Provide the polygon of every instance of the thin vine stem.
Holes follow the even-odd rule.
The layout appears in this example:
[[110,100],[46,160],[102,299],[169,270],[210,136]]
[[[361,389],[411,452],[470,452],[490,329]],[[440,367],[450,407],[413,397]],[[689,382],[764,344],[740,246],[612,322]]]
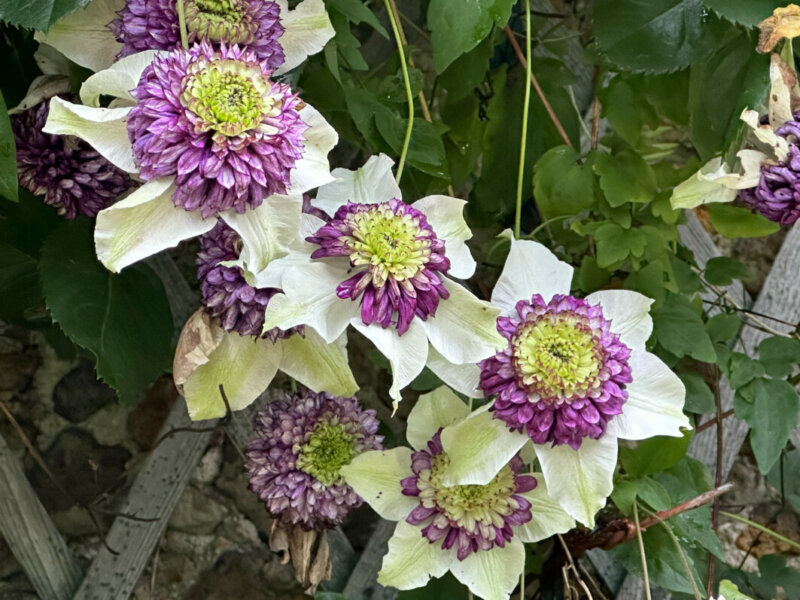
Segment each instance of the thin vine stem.
[[408,105],[408,123],[396,173],[396,180],[398,184],[401,179],[407,155],[413,128],[414,110],[414,102],[402,38],[391,5],[390,0],[384,0],[385,5],[395,38],[400,58]]
[[651,600],[650,584],[646,556],[643,542],[642,531],[640,525],[638,513],[638,504],[636,500],[633,501],[633,513],[636,531],[642,566],[646,599]]
[[784,543],[789,545],[795,549],[800,550],[800,544],[758,523],[730,512],[724,511],[720,511],[719,514],[723,515],[746,524],[762,532],[767,534]]
[[[530,85],[526,85],[524,99],[522,121],[519,163],[516,195],[515,210],[514,233],[517,240],[521,235],[521,219],[522,199],[526,154],[527,138],[528,118],[530,103]],[[531,65],[531,23],[530,0],[525,0],[526,28],[526,62],[525,66],[526,70],[526,82],[530,81],[532,72]]]
[[179,23],[179,30],[180,34],[181,44],[184,49],[188,50],[188,37],[187,30],[184,7],[184,0],[177,0],[176,5],[176,9],[178,17]]

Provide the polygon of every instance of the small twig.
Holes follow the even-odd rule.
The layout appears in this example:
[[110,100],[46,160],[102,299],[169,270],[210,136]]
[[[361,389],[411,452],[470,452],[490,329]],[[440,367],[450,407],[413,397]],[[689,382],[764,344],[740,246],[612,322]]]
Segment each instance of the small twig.
[[650,584],[646,556],[643,542],[642,531],[639,520],[638,513],[638,503],[634,498],[633,505],[633,513],[642,566],[646,600],[651,600]]
[[[713,426],[718,424],[718,417],[715,416],[700,425],[696,426],[695,430],[695,434],[699,433]],[[734,408],[729,410],[722,412],[719,416],[719,419],[723,420],[735,414]]]
[[720,514],[746,524],[798,550],[800,550],[800,543],[794,541],[760,524],[730,512],[724,511],[720,511]]
[[[651,513],[660,525],[664,528],[671,539],[676,549],[688,580],[691,584],[695,600],[703,600],[696,582],[691,568],[678,539],[672,530],[666,522],[658,517],[657,513]],[[643,511],[648,512],[643,506]]]
[[601,109],[601,105],[597,93],[597,89],[599,82],[600,68],[596,65],[594,69],[593,80],[593,90],[595,91],[592,106],[592,124],[590,142],[590,148],[593,150],[597,149],[599,138],[599,128]]
[[599,585],[595,580],[593,576],[589,573],[581,563],[578,563],[578,566],[585,578],[591,585],[595,592],[598,596],[600,600],[608,600]]
[[592,595],[579,573],[573,558],[565,541],[561,534],[556,534],[564,550],[568,560],[570,569],[573,573],[577,582],[586,594],[588,599],[592,600]]
[[[733,307],[735,311],[749,315],[755,316],[773,321],[795,328],[799,324],[794,323],[772,316],[735,305]],[[730,306],[721,303],[703,299],[703,303],[713,306],[723,308],[730,308]]]
[[663,511],[656,512],[653,516],[643,520],[641,525],[643,530],[645,530],[656,523],[660,520],[666,520],[676,515],[702,506],[710,502],[716,498],[728,492],[734,487],[733,483],[728,482],[685,502]]
[[[573,145],[551,105],[547,99],[534,74],[531,71],[530,80],[536,91],[556,129],[566,145],[573,148]],[[504,30],[518,58],[523,66],[527,69],[527,62],[523,53],[510,27],[506,24]]]

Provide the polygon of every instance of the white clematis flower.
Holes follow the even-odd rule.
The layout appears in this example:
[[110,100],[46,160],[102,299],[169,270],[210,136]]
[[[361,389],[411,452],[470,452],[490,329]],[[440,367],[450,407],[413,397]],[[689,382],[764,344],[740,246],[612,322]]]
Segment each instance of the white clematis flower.
[[407,206],[391,173],[392,160],[383,155],[373,157],[358,171],[334,170],[335,182],[320,188],[314,204],[334,217],[328,224],[320,221],[317,231],[306,236],[303,250],[271,263],[265,272],[255,275],[259,284],[280,287],[285,294],[274,297],[267,308],[265,328],[287,328],[303,325],[313,328],[328,342],[337,339],[350,324],[373,342],[388,359],[394,376],[390,394],[396,404],[400,399],[400,391],[424,369],[430,353],[455,364],[473,363],[489,356],[504,343],[493,327],[498,311],[475,297],[465,288],[447,277],[468,278],[473,274],[476,264],[464,242],[472,236],[462,216],[465,201],[445,196],[429,196]]
[[523,543],[535,542],[573,528],[575,523],[549,494],[540,474],[522,474],[522,459],[513,455],[484,486],[446,486],[442,478],[448,462],[458,457],[461,447],[457,444],[445,453],[440,438],[470,415],[469,410],[449,388],[442,387],[421,397],[409,416],[407,436],[414,450],[403,447],[385,451],[369,451],[358,456],[340,471],[347,483],[385,519],[398,522],[378,576],[378,583],[404,590],[423,587],[431,577],[440,577],[449,571],[475,594],[486,600],[507,600],[519,580],[525,561]]
[[649,310],[652,301],[639,293],[623,290],[598,291],[581,300],[569,295],[573,269],[534,241],[517,241],[506,231],[511,243],[510,254],[492,295],[492,304],[502,312],[496,326],[506,339],[506,348],[472,368],[480,371],[480,387],[486,396],[496,396],[493,403],[442,434],[444,450],[459,449],[444,477],[449,484],[486,484],[500,467],[531,441],[551,494],[570,515],[591,528],[596,511],[603,507],[610,492],[617,459],[617,439],[640,440],[659,435],[678,436],[691,425],[682,411],[686,394],[682,382],[659,358],[644,349],[653,328]]

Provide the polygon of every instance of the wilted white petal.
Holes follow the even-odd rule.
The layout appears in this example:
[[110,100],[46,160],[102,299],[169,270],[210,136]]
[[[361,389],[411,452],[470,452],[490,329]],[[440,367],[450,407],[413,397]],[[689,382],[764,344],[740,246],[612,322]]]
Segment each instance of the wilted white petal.
[[774,158],[780,162],[786,162],[789,150],[789,144],[787,140],[781,136],[777,135],[773,129],[768,125],[762,125],[760,122],[760,117],[759,113],[753,110],[745,109],[740,116],[741,120],[745,122],[759,141],[769,146],[774,155]]
[[276,71],[277,76],[293,69],[303,62],[308,56],[320,52],[335,33],[322,0],[305,0],[299,3],[294,10],[289,11],[287,0],[277,0],[281,10],[281,21],[285,29],[283,34],[278,40],[284,51],[285,61]]
[[793,68],[786,64],[778,54],[772,54],[770,68],[771,90],[769,96],[768,110],[769,122],[772,128],[776,129],[785,123],[794,120],[791,104],[792,89],[797,85],[797,76]]
[[384,154],[371,156],[363,166],[355,171],[342,168],[334,169],[332,173],[334,181],[321,187],[312,203],[316,207],[333,216],[338,208],[349,201],[355,203],[365,204],[385,202],[394,198],[401,199],[401,191],[392,173],[393,160]]

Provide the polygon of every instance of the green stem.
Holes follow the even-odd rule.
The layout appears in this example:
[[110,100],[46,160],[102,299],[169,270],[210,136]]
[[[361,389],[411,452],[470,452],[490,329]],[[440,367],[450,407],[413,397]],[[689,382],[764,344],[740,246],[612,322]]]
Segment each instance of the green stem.
[[[519,238],[521,234],[521,219],[522,199],[526,154],[527,139],[528,117],[530,102],[530,85],[524,85],[525,91],[522,120],[521,141],[516,196],[514,231],[515,237]],[[526,82],[530,82],[531,78],[531,23],[530,0],[525,0],[526,24]]]
[[182,46],[184,49],[188,49],[188,38],[185,15],[184,6],[184,0],[177,0],[176,4],[176,8],[178,16],[180,37]]
[[769,535],[782,542],[789,545],[798,550],[800,550],[800,544],[766,527],[760,524],[730,512],[722,511],[719,513],[728,517],[746,524],[760,531]]
[[384,0],[387,12],[394,34],[399,54],[404,81],[408,105],[408,122],[402,149],[400,156],[396,173],[396,179],[398,183],[401,179],[410,142],[413,127],[414,111],[414,102],[405,54],[402,42],[402,38],[390,4],[389,0]]
[[641,529],[640,526],[638,514],[638,508],[636,500],[633,501],[633,513],[635,524],[643,572],[643,576],[645,588],[645,593],[647,600],[651,600],[651,595],[649,577],[647,564]]
[[535,240],[535,236],[543,229],[553,223],[569,218],[576,216],[574,215],[563,215],[561,216],[554,217],[543,222],[533,230],[530,234],[526,236],[527,239],[531,239]]

